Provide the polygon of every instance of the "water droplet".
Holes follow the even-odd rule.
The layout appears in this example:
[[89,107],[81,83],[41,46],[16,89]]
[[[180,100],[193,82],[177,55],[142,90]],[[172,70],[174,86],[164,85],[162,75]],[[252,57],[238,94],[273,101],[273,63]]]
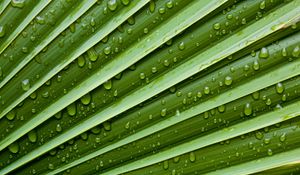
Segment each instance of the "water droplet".
[[139,76],[141,80],[142,78],[142,80],[145,79],[146,75],[145,77],[145,73],[141,72]]
[[23,80],[21,84],[22,88],[24,91],[28,91],[30,88],[31,87],[29,79],[24,79],[26,80]]
[[13,120],[14,119],[16,114],[15,113],[14,111],[10,111],[10,112],[6,114],[6,118],[9,120]]
[[110,122],[105,122],[104,121],[103,126],[106,131],[110,131],[111,130],[111,126]]
[[220,105],[222,106],[218,106],[218,111],[221,113],[223,113],[226,109],[225,105]]
[[292,56],[296,58],[300,56],[300,47],[298,46],[297,46],[293,49],[292,54]]
[[92,48],[87,51],[88,56],[91,61],[96,61],[98,57],[98,56],[97,52],[93,49],[95,48]]
[[286,139],[286,134],[284,133],[280,136],[279,140],[282,142],[284,142]]
[[232,81],[232,77],[228,76],[226,76],[225,79],[224,83],[226,84],[224,85],[230,86],[231,85],[233,80]]
[[107,2],[107,6],[109,10],[114,11],[116,10],[118,5],[117,0],[110,0]]
[[130,0],[121,0],[122,4],[126,6],[127,5],[130,3]]
[[5,29],[5,27],[1,25],[0,26],[0,38],[4,36],[6,32]]
[[36,19],[37,23],[42,25],[45,24],[45,19],[43,17],[39,16],[37,16]]
[[89,104],[91,100],[91,96],[90,93],[87,93],[87,94],[80,98],[82,104],[87,105]]
[[14,153],[18,153],[19,149],[19,145],[17,143],[13,143],[9,145],[8,148],[10,152],[16,154]]
[[60,124],[58,123],[56,126],[56,130],[57,132],[61,132],[62,130],[62,128]]
[[169,0],[166,4],[166,7],[170,9],[173,7],[173,0]]
[[268,58],[269,56],[269,52],[267,48],[263,47],[262,49],[261,47],[261,50],[259,54],[259,58]]
[[103,86],[106,90],[110,90],[112,87],[112,82],[113,81],[110,80],[106,81],[103,85]]
[[255,91],[257,92],[252,93],[252,96],[254,100],[258,100],[260,96],[260,95],[259,91]]
[[184,42],[180,42],[178,46],[179,50],[184,50],[185,49],[185,45]]
[[33,130],[28,133],[28,137],[29,141],[33,143],[37,141],[37,134],[35,130]]
[[105,55],[109,55],[111,52],[111,48],[112,47],[109,46],[105,47],[103,51]]
[[25,0],[11,0],[11,5],[14,7],[19,8],[23,8],[25,4]]
[[79,67],[83,67],[85,64],[85,58],[82,56],[78,57],[78,58],[77,62]]
[[221,27],[220,23],[215,23],[213,26],[213,27],[215,30],[219,30]]
[[207,86],[205,86],[204,88],[204,92],[207,96],[210,92],[210,88]]
[[196,158],[196,156],[194,152],[190,152],[189,157],[189,158],[191,162],[195,162]]
[[76,113],[76,105],[77,104],[73,103],[68,106],[67,107],[67,111],[70,116],[74,116]]
[[162,117],[166,116],[167,112],[167,109],[165,108],[161,110],[161,115]]
[[163,169],[167,170],[169,166],[168,160],[165,160],[163,163]]
[[258,131],[255,133],[255,137],[259,140],[261,140],[264,136],[262,132]]
[[261,10],[265,9],[266,6],[265,1],[262,1],[260,4],[260,8]]
[[246,103],[244,107],[244,113],[246,116],[250,116],[252,113],[252,107],[250,103]]
[[283,48],[281,52],[281,54],[284,58],[285,57],[287,56],[287,52],[286,48]]
[[268,149],[267,154],[270,156],[274,155],[273,154],[272,149]]
[[162,7],[158,9],[158,11],[160,14],[164,14],[166,10],[164,7]]
[[253,64],[253,69],[255,70],[259,70],[260,66],[258,61],[256,59]]
[[278,94],[282,94],[284,90],[284,87],[282,83],[277,83],[276,86],[276,91]]
[[53,170],[54,169],[54,165],[51,163],[48,164],[48,169]]
[[155,7],[156,5],[154,1],[155,0],[150,0],[149,7],[150,12],[153,13],[155,11]]
[[156,67],[152,67],[151,70],[152,73],[156,73],[157,72],[157,68]]

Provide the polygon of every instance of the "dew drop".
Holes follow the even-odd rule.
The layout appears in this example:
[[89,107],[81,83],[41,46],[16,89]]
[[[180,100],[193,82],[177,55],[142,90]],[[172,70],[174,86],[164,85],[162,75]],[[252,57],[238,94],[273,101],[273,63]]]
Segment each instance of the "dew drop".
[[189,158],[191,162],[195,162],[196,158],[196,156],[194,152],[190,152],[189,157]]
[[10,152],[16,154],[14,153],[18,153],[19,149],[19,145],[17,143],[13,143],[9,145],[8,148]]
[[276,91],[278,94],[282,94],[284,90],[284,87],[282,83],[277,83],[276,86]]
[[1,25],[0,26],[0,38],[4,36],[6,32],[5,29],[5,27]]
[[272,149],[268,149],[267,153],[270,157],[271,155],[272,157],[273,153]]
[[252,113],[252,107],[250,103],[246,103],[246,105],[244,107],[244,113],[246,116],[250,116]]
[[58,123],[56,126],[56,130],[57,132],[61,132],[62,130],[62,128],[60,124]]
[[282,142],[284,142],[286,139],[286,134],[284,133],[280,136],[279,140]]
[[269,56],[269,52],[267,48],[263,47],[263,49],[262,47],[259,54],[259,58],[268,58]]
[[112,87],[112,82],[113,81],[110,80],[106,81],[103,85],[103,86],[106,90],[110,90]]
[[106,131],[110,131],[111,129],[111,123],[109,122],[105,122],[104,121],[103,126]]
[[225,105],[220,105],[222,106],[218,106],[218,111],[221,113],[223,113],[226,109]]
[[233,80],[232,81],[232,77],[228,76],[226,76],[225,79],[224,83],[226,84],[224,85],[230,86],[231,85]]
[[265,1],[262,1],[260,4],[260,8],[261,10],[265,9],[266,6]]
[[215,23],[213,26],[213,27],[215,30],[219,30],[221,27],[220,23]]
[[11,5],[14,7],[19,8],[23,8],[25,4],[25,0],[11,0]]
[[126,6],[127,5],[130,3],[130,0],[121,0],[122,4]]
[[31,87],[29,79],[26,79],[22,81],[21,86],[24,91],[28,91],[30,88]]
[[145,77],[145,73],[141,72],[139,76],[141,80],[142,78],[142,80],[145,79],[146,75]]
[[98,57],[98,55],[94,49],[92,48],[87,51],[88,56],[91,61],[96,61]]
[[51,163],[48,164],[48,169],[53,170],[54,169],[54,165]]
[[167,112],[167,109],[165,108],[161,110],[161,115],[162,117],[166,116]]
[[185,45],[184,42],[180,42],[178,46],[179,50],[184,50],[185,49]]
[[293,49],[292,54],[292,56],[296,58],[300,56],[300,47],[298,46],[297,46]]
[[255,60],[253,64],[253,69],[257,71],[258,70],[260,69],[260,66],[257,60]]
[[109,10],[114,11],[117,9],[118,3],[117,5],[117,0],[110,0],[107,2],[107,6]]
[[109,55],[111,52],[111,48],[112,47],[109,46],[105,47],[103,51],[105,55]]
[[163,169],[167,170],[169,166],[168,160],[165,160],[163,163]]
[[150,0],[149,7],[150,12],[153,13],[155,11],[155,7],[156,5],[154,1],[155,0]]
[[33,143],[37,141],[37,134],[35,130],[33,130],[28,133],[28,137],[29,141]]
[[281,52],[281,54],[284,58],[285,57],[287,56],[287,52],[286,48],[283,48]]
[[6,118],[9,120],[13,120],[14,119],[16,114],[15,113],[14,111],[10,111],[10,112],[6,114]]
[[207,86],[205,86],[204,88],[204,92],[207,96],[210,92],[210,88]]
[[151,70],[152,73],[156,73],[157,72],[157,68],[156,67],[152,67]]
[[80,56],[77,61],[79,67],[83,67],[85,64],[85,58],[82,56]]
[[70,116],[74,116],[76,113],[76,105],[77,104],[73,103],[68,106],[67,107],[67,111]]
[[170,9],[173,7],[173,0],[169,0],[166,4],[166,7]]
[[87,93],[87,94],[80,98],[81,103],[85,105],[88,105],[89,104],[91,100],[91,96],[90,93]]
[[255,137],[259,140],[261,140],[264,136],[262,132],[258,131],[255,133]]

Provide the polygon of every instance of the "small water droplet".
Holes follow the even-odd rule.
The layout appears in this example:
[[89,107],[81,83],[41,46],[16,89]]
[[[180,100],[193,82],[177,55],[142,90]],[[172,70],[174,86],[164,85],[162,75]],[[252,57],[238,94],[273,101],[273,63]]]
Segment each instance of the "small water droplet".
[[10,111],[10,112],[6,114],[6,118],[9,120],[13,120],[14,119],[16,114],[15,113],[14,111]]
[[167,112],[167,109],[165,108],[161,110],[161,115],[162,117],[166,116]]
[[208,95],[210,92],[210,88],[207,86],[205,86],[204,89],[204,94]]
[[262,132],[258,131],[255,133],[255,137],[259,140],[261,140],[264,136]]
[[189,158],[191,162],[195,162],[196,158],[196,156],[194,152],[190,152],[189,157]]
[[5,29],[5,27],[1,25],[0,26],[0,38],[4,36],[6,32]]
[[109,122],[105,122],[104,121],[103,126],[106,131],[110,131],[111,129],[111,123]]
[[62,128],[60,124],[58,123],[56,126],[56,130],[57,132],[61,132],[62,130]]
[[286,134],[284,133],[280,136],[279,140],[282,142],[284,142],[286,139]]
[[293,49],[292,54],[292,56],[296,58],[300,56],[300,47],[298,46],[297,46]]
[[169,166],[168,160],[165,160],[163,163],[163,169],[167,170]]
[[257,71],[258,70],[260,69],[260,66],[258,61],[256,59],[253,64],[253,69]]
[[122,4],[126,6],[127,5],[130,3],[130,0],[121,0]]
[[178,46],[179,50],[184,50],[185,49],[185,45],[184,42],[180,42]]
[[85,58],[82,56],[78,57],[78,58],[77,62],[79,67],[83,67],[85,64]]
[[145,73],[141,72],[139,76],[141,80],[142,78],[142,80],[145,79],[146,75],[145,77]]
[[54,165],[51,163],[48,164],[48,169],[53,170],[54,169]]
[[215,23],[213,26],[213,27],[215,30],[219,30],[221,27],[220,23]]
[[261,10],[265,9],[266,5],[265,1],[262,1],[260,4],[260,8]]
[[105,55],[109,55],[111,52],[111,48],[112,47],[109,46],[105,47],[103,51]]

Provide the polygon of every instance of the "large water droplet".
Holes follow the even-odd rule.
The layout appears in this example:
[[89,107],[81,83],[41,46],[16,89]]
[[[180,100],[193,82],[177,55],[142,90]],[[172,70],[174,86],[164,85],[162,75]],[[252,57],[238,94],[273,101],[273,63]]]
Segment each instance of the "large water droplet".
[[167,170],[169,166],[168,160],[165,160],[163,163],[163,169]]
[[35,130],[33,130],[28,133],[28,137],[29,141],[33,143],[37,141],[37,134]]
[[31,87],[29,79],[24,79],[26,80],[23,80],[21,84],[22,88],[24,91],[28,91],[30,88]]
[[282,83],[277,83],[276,86],[276,91],[278,94],[282,94],[284,90],[284,87]]
[[98,57],[98,55],[96,51],[92,48],[87,51],[88,56],[91,61],[96,61]]
[[246,103],[246,105],[244,107],[244,113],[246,116],[250,116],[252,113],[252,107],[250,103]]
[[116,10],[118,5],[117,0],[108,0],[107,5],[107,7],[110,9],[108,10],[115,11]]
[[9,145],[8,148],[10,152],[14,153],[18,153],[19,149],[19,144],[15,143],[13,143]]
[[106,131],[110,131],[111,129],[111,123],[109,122],[105,122],[104,121],[103,126]]
[[106,90],[110,90],[112,87],[112,82],[113,81],[110,80],[106,81],[103,85],[103,86]]
[[150,0],[149,7],[150,12],[153,13],[155,11],[155,7],[156,5],[154,1],[155,0]]
[[68,106],[67,107],[67,111],[70,116],[74,116],[76,113],[76,105],[77,104],[73,103]]
[[14,7],[19,8],[23,8],[25,4],[25,0],[11,0],[11,5]]
[[259,54],[259,58],[268,58],[269,56],[269,52],[267,48],[263,47],[262,49],[261,47],[261,50]]
[[15,117],[15,112],[14,111],[10,111],[10,112],[6,114],[6,118],[9,120],[13,120]]
[[89,104],[91,100],[91,96],[90,93],[88,93],[82,97],[81,97],[80,101],[81,99],[81,101],[84,105],[88,105]]

